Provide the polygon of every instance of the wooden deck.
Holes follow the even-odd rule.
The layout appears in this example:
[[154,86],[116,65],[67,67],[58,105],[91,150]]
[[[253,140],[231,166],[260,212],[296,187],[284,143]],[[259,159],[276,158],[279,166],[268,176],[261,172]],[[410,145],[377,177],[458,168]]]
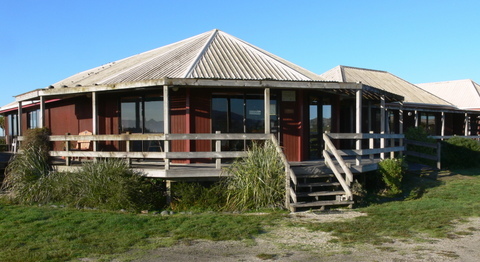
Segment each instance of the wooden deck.
[[[120,158],[129,161],[131,168],[143,172],[145,176],[164,179],[168,181],[181,180],[216,180],[223,176],[228,176],[227,167],[235,158],[246,156],[247,151],[222,151],[221,142],[230,140],[263,141],[270,140],[274,144],[284,166],[286,186],[285,206],[293,211],[303,208],[318,208],[322,209],[328,206],[352,206],[354,202],[351,186],[354,180],[354,174],[363,173],[376,170],[381,159],[388,155],[393,156],[404,151],[403,140],[405,136],[397,134],[388,134],[326,133],[322,136],[326,146],[323,152],[323,160],[298,162],[288,162],[274,134],[217,134],[133,134],[111,135],[89,135],[83,136],[77,135],[51,136],[50,141],[65,142],[65,151],[50,151],[55,169],[59,171],[71,171],[79,168],[83,162],[99,158]],[[206,140],[214,145],[211,152],[170,152],[170,143],[177,140]],[[129,142],[134,141],[153,141],[162,141],[163,145],[162,151],[152,152],[134,152],[130,150]],[[127,145],[125,151],[118,151],[106,152],[97,150],[98,141],[123,141]],[[79,140],[91,142],[93,150],[89,151],[79,150],[71,151],[68,144]],[[337,149],[333,141],[342,139],[350,140],[356,145],[354,149]],[[368,140],[368,148],[362,148],[362,140]],[[206,159],[211,159],[206,163],[202,163]],[[185,164],[190,161],[196,164]]]

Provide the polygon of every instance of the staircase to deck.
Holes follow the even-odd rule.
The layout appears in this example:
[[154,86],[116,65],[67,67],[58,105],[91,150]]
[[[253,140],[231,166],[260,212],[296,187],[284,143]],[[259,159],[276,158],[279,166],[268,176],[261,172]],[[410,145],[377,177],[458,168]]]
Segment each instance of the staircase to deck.
[[325,165],[323,161],[310,161],[312,162],[291,163],[290,166],[292,172],[291,176],[290,191],[290,210],[294,212],[298,210],[313,209],[318,209],[322,210],[326,208],[339,207],[352,207],[354,201],[349,197],[347,192],[343,190],[341,184],[335,176],[333,171]]

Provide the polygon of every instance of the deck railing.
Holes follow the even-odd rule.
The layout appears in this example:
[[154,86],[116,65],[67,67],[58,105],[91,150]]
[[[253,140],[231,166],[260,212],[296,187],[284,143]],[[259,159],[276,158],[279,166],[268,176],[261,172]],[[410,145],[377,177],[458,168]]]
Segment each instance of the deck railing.
[[[433,143],[411,140],[405,139],[405,144],[406,148],[405,153],[406,155],[415,157],[434,161],[436,164],[437,169],[441,169],[441,143],[439,142]],[[415,147],[426,148],[431,148],[434,154],[428,154],[416,151],[414,151]]]
[[[378,134],[370,133],[366,134],[350,133],[324,133],[323,137],[325,144],[325,149],[323,152],[326,164],[330,167],[345,192],[345,200],[351,200],[353,196],[351,191],[350,186],[353,181],[353,171],[358,172],[364,172],[376,170],[378,167],[377,159],[385,159],[385,154],[389,153],[392,158],[395,152],[402,152],[406,149],[403,145],[404,134]],[[331,139],[344,139],[355,140],[356,149],[337,149]],[[363,139],[369,139],[369,149],[361,149]],[[353,157],[355,164],[348,163],[345,159],[352,159]],[[340,168],[337,167],[331,156],[334,157]],[[386,144],[387,140],[391,143],[387,148]],[[380,144],[380,148],[374,148],[376,144]],[[377,139],[381,143],[374,143]],[[375,157],[379,154],[379,158]],[[345,177],[341,175],[345,173]]]
[[[64,150],[49,151],[51,157],[61,157],[66,159],[66,164],[69,165],[71,158],[114,158],[137,159],[163,159],[165,164],[165,169],[169,170],[171,160],[186,159],[214,159],[216,164],[216,168],[220,169],[221,163],[221,159],[242,157],[246,155],[246,151],[222,151],[221,146],[221,141],[238,140],[250,141],[261,140],[271,140],[271,134],[239,134],[204,133],[200,134],[131,134],[109,135],[54,135],[50,136],[50,141],[55,142],[64,142]],[[205,140],[214,141],[215,145],[212,151],[192,152],[173,152],[170,150],[172,141],[193,141],[195,140]],[[162,150],[155,152],[140,151],[140,152],[133,151],[131,143],[135,141],[142,141],[162,143]],[[125,142],[125,150],[111,151],[103,151],[97,150],[97,143],[102,141],[112,141]],[[92,143],[91,150],[76,150],[69,145],[78,141],[88,141]]]

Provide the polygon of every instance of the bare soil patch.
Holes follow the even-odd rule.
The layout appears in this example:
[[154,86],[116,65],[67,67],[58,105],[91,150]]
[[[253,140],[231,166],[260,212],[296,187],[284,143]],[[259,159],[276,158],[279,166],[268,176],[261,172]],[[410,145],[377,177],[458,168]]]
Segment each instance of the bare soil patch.
[[[427,239],[423,241],[413,240],[394,240],[390,243],[381,245],[369,245],[361,244],[350,247],[346,247],[336,243],[328,242],[333,238],[329,233],[321,232],[312,232],[304,228],[282,226],[271,228],[265,233],[252,240],[244,241],[213,241],[195,240],[168,247],[150,250],[135,261],[196,261],[200,262],[213,261],[357,261],[477,261],[480,256],[480,250],[477,245],[480,241],[480,218],[473,218],[465,222],[459,223],[448,239]],[[333,221],[339,221],[365,215],[354,210],[320,213],[296,213],[290,215],[292,220],[316,222]]]

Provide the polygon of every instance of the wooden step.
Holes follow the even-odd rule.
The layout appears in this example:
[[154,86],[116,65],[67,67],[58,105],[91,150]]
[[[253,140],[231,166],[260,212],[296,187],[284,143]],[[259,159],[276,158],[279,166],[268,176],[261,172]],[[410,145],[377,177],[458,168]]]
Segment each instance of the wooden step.
[[349,205],[353,205],[354,203],[354,201],[340,201],[332,200],[330,201],[322,201],[308,202],[304,202],[290,203],[290,206],[294,208],[311,207],[315,207],[332,206]]
[[317,178],[330,178],[336,176],[333,174],[320,174],[302,173],[295,173],[297,179],[310,178],[314,179]]
[[299,187],[303,188],[308,187],[319,187],[334,186],[338,186],[341,184],[338,182],[319,182],[317,183],[300,183],[296,186]]
[[345,195],[345,191],[319,191],[317,192],[297,192],[296,195],[298,197],[311,197],[326,196],[343,195]]

